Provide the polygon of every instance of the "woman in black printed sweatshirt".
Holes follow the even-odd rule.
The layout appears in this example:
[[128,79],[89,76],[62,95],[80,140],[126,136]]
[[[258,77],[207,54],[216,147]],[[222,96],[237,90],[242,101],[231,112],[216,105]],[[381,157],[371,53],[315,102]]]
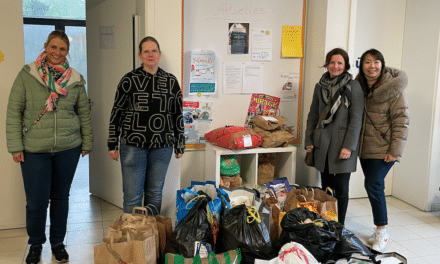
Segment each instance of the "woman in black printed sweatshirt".
[[166,174],[174,147],[175,157],[180,158],[183,154],[185,149],[183,117],[182,112],[182,95],[180,87],[175,76],[158,67],[161,54],[159,43],[152,37],[145,37],[139,44],[139,57],[143,62],[142,66],[126,74],[118,84],[110,119],[108,144],[109,154],[112,159],[117,161],[120,154],[124,196],[123,209],[125,213],[131,213],[133,208],[137,206],[141,206],[144,199],[144,206],[151,205],[156,207],[160,213],[162,198],[162,192]]

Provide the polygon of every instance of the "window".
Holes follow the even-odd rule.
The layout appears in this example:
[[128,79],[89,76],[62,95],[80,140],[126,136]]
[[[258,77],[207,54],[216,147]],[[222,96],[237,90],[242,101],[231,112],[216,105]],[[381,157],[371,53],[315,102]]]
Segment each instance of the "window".
[[27,0],[23,0],[23,16],[29,18],[61,19],[82,20],[86,20],[85,9],[85,0]]

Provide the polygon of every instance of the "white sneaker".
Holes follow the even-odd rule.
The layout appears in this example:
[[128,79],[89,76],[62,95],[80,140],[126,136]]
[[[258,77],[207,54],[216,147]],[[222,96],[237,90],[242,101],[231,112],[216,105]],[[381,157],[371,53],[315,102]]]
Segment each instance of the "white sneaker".
[[386,229],[377,229],[375,233],[375,240],[371,248],[379,252],[383,252],[385,249],[388,243],[389,239],[389,235]]

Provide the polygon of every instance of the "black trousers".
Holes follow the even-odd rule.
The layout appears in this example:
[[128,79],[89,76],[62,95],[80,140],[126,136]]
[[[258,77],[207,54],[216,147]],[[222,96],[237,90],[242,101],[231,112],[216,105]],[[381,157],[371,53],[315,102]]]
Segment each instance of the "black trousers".
[[328,186],[333,190],[336,197],[338,201],[338,222],[344,225],[345,223],[345,219],[348,206],[349,198],[349,182],[351,173],[329,174],[328,158],[327,158],[324,172],[321,172],[321,177],[322,189],[325,190]]

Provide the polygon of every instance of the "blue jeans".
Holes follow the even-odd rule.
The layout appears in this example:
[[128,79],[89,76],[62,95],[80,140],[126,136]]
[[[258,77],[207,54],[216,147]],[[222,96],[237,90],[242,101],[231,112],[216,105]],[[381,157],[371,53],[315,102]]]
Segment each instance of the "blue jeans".
[[388,224],[387,211],[386,201],[385,196],[385,178],[387,174],[394,164],[396,162],[386,162],[382,159],[360,159],[361,166],[365,176],[365,180],[364,185],[367,192],[370,203],[372,208],[374,223],[377,226],[383,226]]
[[[123,211],[126,213],[131,213],[134,207],[142,206],[142,201],[144,197],[144,206],[151,205],[155,206],[160,214],[162,199],[162,194],[165,178],[173,150],[172,146],[164,148],[148,149],[125,145],[121,144],[120,149],[121,166],[123,183]],[[158,214],[155,210],[152,214]]]
[[46,243],[45,231],[46,225],[47,209],[50,201],[50,242],[52,247],[60,245],[64,240],[66,234],[68,213],[70,189],[80,156],[81,152],[81,146],[71,149],[53,153],[28,153],[24,152],[24,162],[21,162],[21,167],[27,203],[26,208],[26,226],[29,237],[28,243],[34,245]]

